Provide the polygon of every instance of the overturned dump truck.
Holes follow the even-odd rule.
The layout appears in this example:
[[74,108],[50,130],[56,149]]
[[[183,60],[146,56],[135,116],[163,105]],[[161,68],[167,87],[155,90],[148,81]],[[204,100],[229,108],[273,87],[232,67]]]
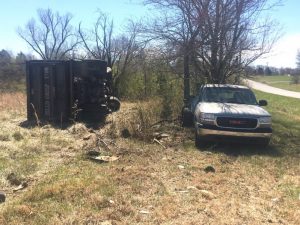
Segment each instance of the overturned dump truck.
[[70,60],[66,61],[48,60],[31,60],[26,63],[27,102],[27,117],[29,121],[36,120],[51,122],[67,122],[71,120],[101,120],[108,114],[119,110],[120,106],[120,102],[117,98],[113,96],[111,69],[107,67],[107,62],[99,60],[84,60],[80,61]]

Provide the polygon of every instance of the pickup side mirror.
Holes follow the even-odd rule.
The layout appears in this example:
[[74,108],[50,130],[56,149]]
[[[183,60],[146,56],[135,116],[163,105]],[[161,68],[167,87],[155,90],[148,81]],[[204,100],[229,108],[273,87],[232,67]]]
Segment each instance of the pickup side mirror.
[[267,106],[268,104],[269,103],[265,100],[259,100],[259,106]]

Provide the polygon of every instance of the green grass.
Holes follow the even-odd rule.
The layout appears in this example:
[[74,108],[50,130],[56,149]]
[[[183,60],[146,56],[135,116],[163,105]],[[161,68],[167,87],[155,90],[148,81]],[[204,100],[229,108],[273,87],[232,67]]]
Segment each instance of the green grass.
[[300,84],[291,84],[292,77],[285,75],[282,75],[278,76],[257,76],[253,77],[254,80],[267,84],[271,86],[283,89],[292,91],[296,91],[300,92]]
[[288,154],[300,153],[300,103],[299,99],[292,98],[275,95],[262,92],[258,91],[255,91],[256,95],[258,99],[264,99],[268,101],[268,106],[264,108],[266,108],[272,115],[273,126],[274,134],[272,142],[278,148]]
[[270,81],[270,83],[275,82],[280,82],[282,81],[289,82],[291,81],[291,77],[290,77],[286,75],[279,75],[277,76],[255,76],[254,79],[260,81],[269,83]]

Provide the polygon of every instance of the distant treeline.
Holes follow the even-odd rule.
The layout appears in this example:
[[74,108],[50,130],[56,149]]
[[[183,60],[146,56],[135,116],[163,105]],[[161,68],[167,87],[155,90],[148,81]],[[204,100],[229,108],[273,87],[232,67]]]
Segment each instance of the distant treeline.
[[0,51],[0,82],[12,81],[16,81],[21,80],[25,78],[25,64],[26,60],[34,59],[33,58],[33,56],[29,55],[25,55],[25,54],[21,52],[19,53],[15,56],[11,53],[8,51],[4,49]]
[[246,69],[246,73],[249,75],[259,75],[257,76],[263,75],[267,76],[276,75],[299,75],[299,70],[298,68],[282,67],[280,68],[267,66],[259,65],[255,66],[247,67]]

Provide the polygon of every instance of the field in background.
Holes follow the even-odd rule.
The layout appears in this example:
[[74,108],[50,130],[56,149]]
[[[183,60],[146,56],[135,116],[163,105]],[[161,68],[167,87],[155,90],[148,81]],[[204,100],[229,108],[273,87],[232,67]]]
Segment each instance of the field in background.
[[271,86],[288,90],[292,91],[296,91],[300,92],[300,84],[291,84],[292,78],[291,76],[284,75],[280,75],[282,76],[257,76],[253,77],[254,80],[260,82],[267,84]]
[[[25,96],[21,93],[0,94],[0,190],[7,192],[7,201],[0,205],[0,224],[108,224],[255,224],[300,224],[300,116],[300,101],[294,99],[256,92],[259,99],[266,99],[269,103],[268,109],[273,115],[274,135],[270,147],[265,149],[255,146],[216,144],[204,149],[195,149],[193,129],[183,129],[177,121],[157,123],[161,110],[159,101],[123,102],[120,112],[110,115],[104,124],[99,124],[98,128],[80,123],[72,124],[66,129],[55,128],[49,125],[30,128],[19,124],[26,120]],[[98,163],[87,159],[86,153],[92,150],[100,151],[102,155],[119,156],[118,160],[110,163]],[[17,181],[24,182],[29,186],[22,190],[12,191],[19,186],[7,178],[13,173]],[[121,132],[127,128],[132,137],[124,138]],[[152,141],[162,133],[168,136],[159,140],[160,143]],[[216,172],[205,172],[206,166],[212,166]]]

